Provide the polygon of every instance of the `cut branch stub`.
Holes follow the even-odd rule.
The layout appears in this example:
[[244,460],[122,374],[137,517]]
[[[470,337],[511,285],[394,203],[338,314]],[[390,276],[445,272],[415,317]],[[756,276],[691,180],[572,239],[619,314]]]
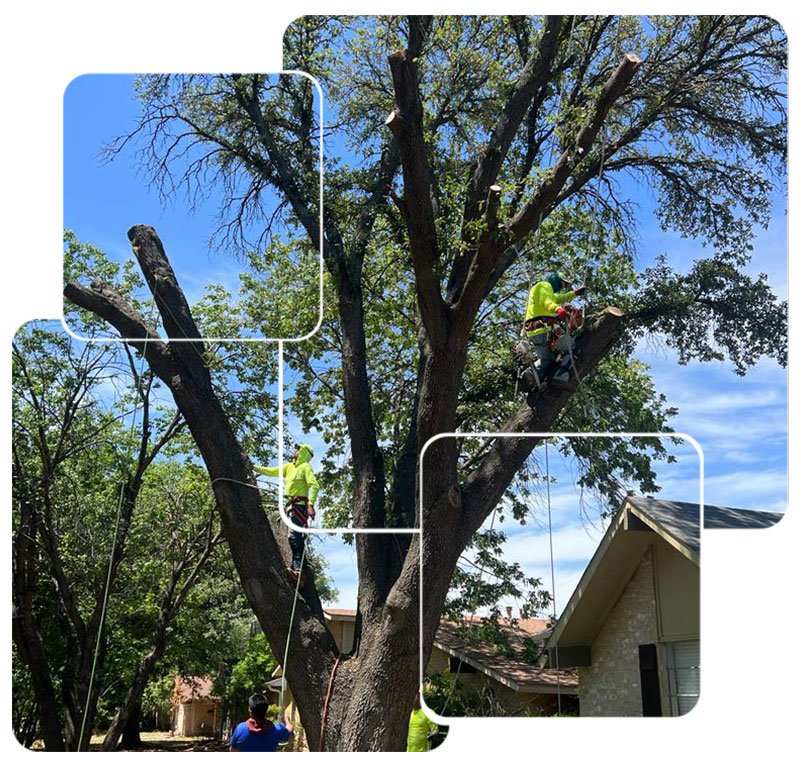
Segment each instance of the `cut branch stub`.
[[500,201],[500,196],[502,189],[500,185],[494,184],[489,187],[486,202],[486,221],[488,229],[488,234],[490,237],[497,225],[497,212]]
[[144,276],[153,295],[162,317],[162,323],[170,339],[201,339],[202,337],[194,321],[187,301],[180,287],[167,257],[162,243],[154,228],[148,225],[134,225],[127,233]]

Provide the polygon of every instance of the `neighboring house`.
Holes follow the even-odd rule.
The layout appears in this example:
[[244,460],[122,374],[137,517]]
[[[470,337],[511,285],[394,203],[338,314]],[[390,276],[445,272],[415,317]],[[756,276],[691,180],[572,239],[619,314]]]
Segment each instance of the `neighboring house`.
[[176,677],[171,703],[171,724],[173,733],[182,736],[212,736],[220,729],[222,720],[221,701],[218,697],[212,696],[214,681],[210,678],[186,678]]
[[[442,619],[436,634],[427,673],[446,672],[464,687],[490,697],[495,704],[495,715],[543,714],[572,713],[577,711],[578,680],[573,673],[544,667],[530,659],[532,652],[526,649],[526,641],[541,644],[547,633],[549,621],[542,619],[513,619],[508,608],[506,618],[500,619],[500,625],[514,653],[514,657],[501,655],[492,644],[480,641],[469,641],[459,634],[459,626],[452,620]],[[468,624],[480,625],[484,621],[479,617],[468,619]]]
[[[468,642],[459,636],[456,623],[446,619],[441,619],[426,673],[448,673],[465,687],[489,695],[504,714],[541,713],[552,714],[557,711],[560,697],[563,711],[576,709],[577,679],[570,673],[556,671],[524,660],[525,640],[539,640],[547,629],[548,621],[537,619],[512,619],[510,615],[500,621],[516,657],[499,655],[493,645],[480,642]],[[325,619],[339,649],[346,652],[352,647],[356,615],[355,610],[337,609],[325,609]],[[477,625],[483,622],[477,615],[471,623]]]
[[[698,702],[700,682],[700,505],[629,495],[621,505],[546,642],[541,664],[578,669],[581,716],[673,716],[685,714]],[[721,516],[718,508],[706,506],[705,518]]]

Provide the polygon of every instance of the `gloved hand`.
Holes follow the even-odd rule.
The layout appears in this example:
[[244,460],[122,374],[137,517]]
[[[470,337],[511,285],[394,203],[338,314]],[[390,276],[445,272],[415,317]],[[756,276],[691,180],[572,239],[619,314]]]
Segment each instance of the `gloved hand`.
[[564,320],[567,316],[567,312],[561,307],[559,307],[556,312],[556,316],[557,316],[559,320]]
[[586,286],[582,285],[577,287],[573,290],[576,295],[580,295],[584,293],[588,288]]

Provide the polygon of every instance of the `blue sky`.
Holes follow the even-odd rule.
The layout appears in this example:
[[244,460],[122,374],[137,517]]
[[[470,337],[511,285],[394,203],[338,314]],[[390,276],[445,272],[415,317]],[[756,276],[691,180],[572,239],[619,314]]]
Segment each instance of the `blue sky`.
[[[66,88],[64,99],[64,227],[73,230],[80,241],[89,242],[102,249],[110,259],[120,263],[133,258],[126,234],[133,224],[150,224],[159,233],[176,274],[190,302],[198,301],[208,284],[223,284],[235,294],[239,286],[238,275],[245,270],[244,260],[230,249],[211,248],[208,240],[218,224],[216,214],[222,197],[214,189],[191,210],[183,193],[163,203],[156,189],[148,188],[147,179],[137,160],[137,151],[142,145],[134,140],[110,163],[102,163],[100,151],[115,138],[133,130],[139,115],[139,107],[135,97],[133,75],[93,75],[76,77]],[[293,74],[279,77],[301,77]]]
[[[125,233],[131,224],[143,222],[156,226],[189,300],[196,300],[207,283],[221,283],[235,290],[243,263],[229,252],[209,250],[208,237],[214,227],[217,198],[212,196],[191,214],[182,199],[163,204],[135,168],[132,147],[111,164],[100,165],[98,155],[101,146],[133,125],[137,115],[132,76],[92,76],[78,78],[69,85],[64,98],[64,223],[82,239],[103,248],[111,258],[123,261],[131,256]],[[680,367],[672,351],[641,344],[637,355],[651,366],[656,385],[680,411],[672,423],[675,430],[694,436],[705,453],[705,498],[708,503],[782,511],[786,506],[787,373],[773,362],[761,362],[743,377],[736,376],[728,363],[693,363]],[[694,259],[710,252],[699,243],[662,230],[653,213],[655,199],[648,187],[627,182],[624,192],[639,203],[637,270],[644,270],[662,252],[676,268],[687,268]],[[575,521],[574,492],[568,474],[558,484],[559,518],[556,531],[557,573],[564,576],[565,587],[575,576],[578,559],[587,563],[600,532]],[[787,246],[785,203],[780,193],[773,198],[773,217],[768,231],[758,230],[750,274],[766,273],[779,298],[787,297]],[[342,594],[339,606],[355,605],[355,560],[352,549],[336,538],[324,538],[324,550],[329,557],[333,577]],[[523,565],[534,572],[539,569],[536,527],[530,526],[512,540],[515,545],[531,544],[531,549],[514,546],[508,551],[514,560],[519,552],[533,557]],[[696,500],[698,496],[685,494],[687,475],[668,468],[661,476],[662,496]],[[313,434],[302,438],[315,446],[317,457],[326,451],[322,438]],[[299,437],[299,425],[289,416],[287,429]],[[558,559],[559,541],[563,541],[565,555]],[[289,388],[295,374],[286,371]],[[685,458],[682,470],[693,464]]]

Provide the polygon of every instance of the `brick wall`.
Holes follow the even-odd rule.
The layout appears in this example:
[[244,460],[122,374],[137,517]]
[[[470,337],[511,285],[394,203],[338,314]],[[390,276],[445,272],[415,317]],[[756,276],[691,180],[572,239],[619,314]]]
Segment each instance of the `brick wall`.
[[631,579],[604,622],[591,647],[591,667],[579,668],[580,698],[580,715],[585,716],[642,716],[642,705],[638,645],[657,641],[657,624],[654,585],[654,564],[651,548],[645,554]]

